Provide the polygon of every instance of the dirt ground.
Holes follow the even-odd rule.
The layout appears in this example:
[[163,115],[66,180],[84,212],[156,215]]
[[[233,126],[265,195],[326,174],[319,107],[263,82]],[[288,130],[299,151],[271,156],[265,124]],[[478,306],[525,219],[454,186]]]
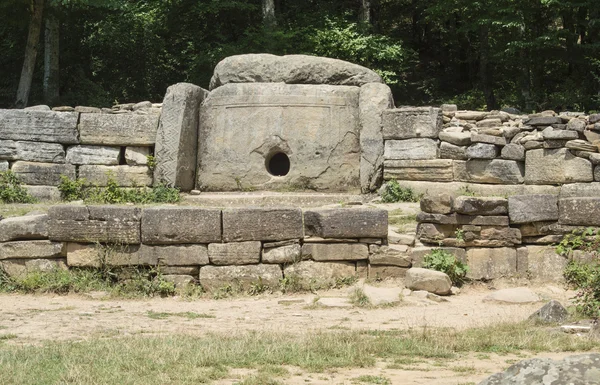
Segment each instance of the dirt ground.
[[[542,306],[543,302],[522,305],[490,303],[483,300],[492,290],[484,285],[464,288],[459,295],[448,297],[448,301],[439,303],[407,296],[400,306],[370,309],[358,308],[323,308],[311,306],[316,294],[289,295],[267,294],[256,297],[240,297],[220,300],[204,299],[189,301],[179,298],[135,300],[94,299],[89,296],[21,295],[0,295],[0,334],[13,334],[17,336],[6,343],[15,344],[35,344],[50,340],[80,340],[98,337],[113,337],[140,334],[160,335],[178,333],[201,335],[205,333],[227,333],[233,331],[269,331],[301,334],[317,330],[338,329],[373,330],[387,330],[429,327],[450,327],[462,329],[492,324],[498,322],[517,322],[525,319],[533,312]],[[490,374],[503,370],[512,363],[530,355],[477,355],[465,356],[442,367],[434,362],[411,365],[410,370],[389,369],[382,363],[371,369],[341,369],[318,374],[305,373],[296,368],[289,371],[295,375],[284,380],[286,384],[351,384],[353,378],[363,375],[383,376],[390,379],[392,384],[460,384],[477,383]],[[531,288],[545,300],[556,299],[567,305],[573,293],[551,286],[540,286]],[[177,313],[194,312],[203,316],[193,319],[176,316],[159,319],[152,317],[152,313]],[[349,288],[318,293],[319,297],[347,297]],[[545,357],[560,358],[574,353],[550,354],[538,355]],[[233,374],[248,374],[248,370],[231,370]],[[219,384],[232,384],[237,380],[233,379],[219,382]]]

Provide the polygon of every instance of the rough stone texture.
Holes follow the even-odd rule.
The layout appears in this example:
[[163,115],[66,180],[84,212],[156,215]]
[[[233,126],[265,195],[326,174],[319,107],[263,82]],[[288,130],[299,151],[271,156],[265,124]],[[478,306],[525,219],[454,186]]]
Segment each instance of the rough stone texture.
[[0,220],[0,242],[3,242],[19,240],[32,240],[48,238],[48,215],[44,214],[38,215],[30,215],[8,218]]
[[148,249],[141,245],[120,245],[104,246],[96,244],[68,242],[67,247],[67,262],[69,266],[80,267],[101,267],[102,265],[117,266],[154,266],[158,264],[157,254],[148,251]]
[[458,181],[479,183],[500,184],[519,184],[523,183],[524,179],[523,175],[525,171],[522,163],[510,160],[496,159],[491,160],[482,160],[454,161],[454,179]]
[[392,92],[387,85],[379,83],[369,83],[361,87],[359,98],[360,140],[360,149],[361,153],[360,164],[360,174],[361,192],[366,193],[376,190],[381,183],[383,175],[383,154],[384,150],[382,114],[389,108],[393,108],[394,104]]
[[266,241],[276,241],[292,239],[299,239],[303,237],[302,218],[302,211],[299,209],[287,208],[241,208],[237,209],[227,209],[223,210],[223,242],[233,242],[257,240]]
[[553,124],[561,124],[563,120],[559,117],[549,116],[537,116],[529,119],[524,122],[526,125],[535,126],[550,126]]
[[502,248],[471,248],[467,250],[467,263],[469,267],[468,278],[476,280],[487,280],[505,277],[510,277],[516,275],[517,261],[516,249],[504,247]]
[[67,164],[43,163],[39,163],[20,161],[18,161],[13,164],[11,169],[20,179],[23,184],[30,185],[48,185],[55,186],[60,183],[60,176],[64,175],[72,179],[76,179],[75,166]]
[[411,268],[406,272],[405,281],[406,287],[411,290],[421,290],[440,295],[446,295],[450,294],[452,285],[450,278],[444,273],[432,270],[419,268]]
[[44,240],[38,240],[36,241],[21,241],[0,243],[0,259],[26,259],[49,258],[58,258],[66,256],[65,247],[63,243]]
[[525,184],[561,184],[577,182],[593,182],[592,164],[587,160],[573,155],[568,149],[563,148],[561,149],[545,149],[531,150],[526,152],[525,173]]
[[516,224],[532,222],[551,221],[558,220],[559,215],[558,208],[558,200],[556,195],[540,194],[535,194],[531,195],[515,195],[508,198],[509,215],[511,223]]
[[480,143],[474,143],[467,148],[466,153],[467,158],[472,159],[493,159],[497,157],[499,152],[498,148],[494,144]]
[[525,161],[525,149],[522,145],[514,143],[510,143],[502,148],[501,153],[501,157],[508,160]]
[[140,253],[142,253],[147,260],[155,260],[162,266],[192,266],[205,265],[209,264],[208,245],[196,244],[178,244],[180,245],[164,246],[158,246],[142,245],[140,248]]
[[381,77],[371,70],[358,65],[340,60],[328,58],[303,55],[295,55],[277,56],[269,54],[247,54],[227,57],[216,65],[209,89],[211,90],[229,83],[276,83],[299,84],[328,84],[333,85],[360,86],[369,83],[382,83]]
[[559,302],[555,300],[551,300],[541,308],[532,314],[529,319],[541,322],[548,323],[559,323],[563,322],[567,320],[569,316],[567,309]]
[[463,160],[467,160],[468,158],[466,151],[468,147],[466,146],[459,146],[443,141],[440,145],[440,158],[449,159]]
[[590,226],[600,226],[600,197],[584,197],[580,198],[562,198],[559,202],[559,221],[561,224]]
[[19,110],[15,109],[7,110],[0,109],[0,139],[46,142],[69,144],[77,144],[78,140],[77,129],[78,113],[43,111]]
[[215,265],[238,265],[257,264],[260,262],[261,252],[261,242],[257,241],[248,241],[246,242],[218,243],[212,243],[208,245],[208,254],[211,263]]
[[448,182],[453,180],[453,165],[452,160],[446,159],[434,159],[430,160],[384,160],[384,179],[387,180],[393,179],[405,181],[408,180],[422,180],[431,181]]
[[172,186],[180,187],[184,191],[193,190],[195,183],[195,168],[197,163],[198,143],[199,110],[202,102],[208,95],[208,91],[190,83],[179,83],[168,87],[163,102],[163,106],[156,138],[155,152],[156,156],[155,183],[162,183]]
[[120,158],[120,147],[96,146],[84,146],[79,145],[67,148],[66,162],[77,165],[118,165]]
[[403,187],[409,187],[419,194],[428,194],[447,193],[454,196],[463,195],[462,191],[466,188],[481,196],[504,196],[528,194],[552,194],[559,195],[561,187],[549,185],[529,185],[519,184],[513,185],[491,184],[470,183],[460,182],[451,182],[443,183],[427,181],[414,181],[406,180],[401,182]]
[[466,146],[471,144],[471,136],[470,132],[449,132],[443,131],[438,133],[439,139],[445,142],[458,146]]
[[34,162],[63,163],[65,162],[65,153],[62,145],[55,143],[34,142],[5,140],[0,140],[0,159],[3,159],[13,161],[21,160]]
[[[150,148],[146,147],[126,147],[125,154],[125,160],[128,166],[146,166],[148,163],[148,156],[151,155]],[[156,168],[153,174],[156,175]]]
[[600,384],[600,354],[596,353],[590,353],[581,355],[566,357],[564,360],[556,361],[546,358],[534,358],[521,361],[509,367],[506,371],[495,374],[478,384],[480,385],[535,385],[539,384],[560,385],[564,384],[575,385],[596,385]]
[[145,115],[133,114],[81,114],[79,125],[80,137],[81,144],[90,145],[151,146],[155,144],[159,116],[152,114]]
[[542,299],[530,289],[525,287],[514,288],[502,289],[494,292],[485,297],[482,301],[489,302],[495,302],[507,304],[516,304],[531,303],[540,301]]
[[368,265],[368,277],[373,280],[396,279],[401,279],[405,277],[407,272],[410,268],[396,266],[386,265]]
[[506,199],[497,197],[482,197],[460,196],[454,199],[453,207],[454,211],[460,214],[471,215],[503,215],[508,213],[508,202]]
[[145,244],[198,244],[216,242],[221,242],[221,210],[195,207],[152,207],[143,209],[141,222],[142,242]]
[[279,265],[258,264],[260,265],[226,266],[205,266],[201,267],[199,277],[200,283],[205,290],[212,291],[217,290],[228,285],[230,285],[237,289],[243,289],[248,288],[251,284],[261,282],[262,284],[274,289],[279,287],[279,281],[283,278],[282,271]]
[[344,208],[342,209],[328,209],[306,210],[304,213],[304,228],[306,236],[315,236],[325,238],[383,238],[387,237],[388,225],[388,215],[387,211],[379,209],[363,208]]
[[295,263],[301,261],[302,252],[302,248],[300,244],[292,244],[278,247],[268,248],[263,248],[262,261],[264,263],[282,264],[291,263]]
[[83,165],[79,167],[79,177],[84,178],[89,185],[96,186],[106,186],[108,183],[109,177],[116,181],[117,185],[123,187],[129,187],[152,186],[152,172],[145,166],[125,166],[127,165],[117,166],[89,165]]
[[9,169],[9,163],[6,161],[4,161],[0,160],[0,172],[8,171]]
[[[199,140],[197,189],[213,191],[231,191],[249,188],[265,190],[276,189],[331,191],[356,191],[360,190],[359,95],[360,88],[322,85],[246,84],[229,84],[211,92],[201,107]],[[273,155],[280,153],[287,155],[290,163],[289,172],[281,177],[269,173],[269,164]]]
[[0,261],[0,266],[9,277],[15,278],[22,277],[33,272],[50,272],[57,269],[66,270],[67,266],[64,259],[16,259],[14,260],[4,260]]
[[426,138],[437,138],[442,126],[442,114],[441,109],[430,107],[402,107],[404,108],[391,109],[383,112],[383,135],[386,140],[393,139]]
[[520,265],[525,269],[525,273],[530,280],[541,282],[562,282],[564,269],[567,263],[567,258],[557,254],[554,246],[535,246],[529,245],[526,247],[527,251],[521,251],[520,259],[521,257]]
[[163,274],[162,278],[166,281],[174,284],[175,288],[180,288],[185,287],[185,286],[194,284],[196,282],[196,278],[190,275],[170,274]]
[[351,261],[368,259],[369,255],[368,245],[356,243],[338,243],[334,244],[314,243],[305,243],[302,247],[302,255],[303,259],[311,259],[315,261]]
[[[471,135],[471,143],[479,143],[490,144],[494,145],[503,146],[507,144],[506,138],[499,136],[473,132]],[[501,130],[496,133],[501,134]]]
[[410,254],[411,262],[413,267],[422,267],[424,257],[429,254],[434,250],[439,249],[443,250],[453,255],[458,260],[464,263],[467,261],[466,255],[466,251],[464,248],[446,247],[438,247],[418,246],[420,247],[415,247],[410,250]]
[[57,202],[61,201],[61,194],[57,187],[53,186],[34,186],[24,185],[23,188],[27,189],[28,193],[38,200],[41,201]]
[[376,251],[369,256],[369,263],[372,265],[384,265],[397,266],[406,268],[411,267],[411,259],[407,252],[409,248],[398,245],[390,245],[388,246],[382,246],[377,248]]
[[506,216],[471,216],[458,214],[454,213],[449,215],[435,214],[421,212],[417,214],[416,218],[418,222],[425,222],[450,225],[462,225],[485,226],[509,226],[509,218]]
[[356,265],[351,262],[327,262],[301,261],[301,262],[285,266],[283,270],[285,278],[292,280],[297,281],[300,287],[308,289],[313,288],[323,288],[332,286],[338,278],[343,278],[354,277],[356,274]]
[[580,183],[566,184],[560,187],[560,191],[559,198],[582,197],[595,197],[600,196],[600,183],[596,182],[590,183]]
[[584,131],[586,126],[586,122],[584,120],[576,118],[572,118],[567,124],[567,130],[578,131],[576,132],[583,133]]
[[438,158],[438,148],[435,140],[427,138],[415,138],[417,139],[393,140],[386,140],[384,150],[384,159],[403,160],[434,159]]
[[420,208],[423,212],[430,213],[444,214],[448,214],[452,213],[453,207],[454,198],[449,194],[439,194],[435,195],[425,195],[420,201]]

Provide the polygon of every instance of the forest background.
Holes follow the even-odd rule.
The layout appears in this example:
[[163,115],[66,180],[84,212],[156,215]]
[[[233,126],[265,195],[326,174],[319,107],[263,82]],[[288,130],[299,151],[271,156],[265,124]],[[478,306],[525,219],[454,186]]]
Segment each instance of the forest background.
[[215,64],[227,56],[246,53],[305,54],[326,56],[354,62],[376,70],[393,90],[397,105],[433,105],[456,102],[461,109],[492,109],[510,107],[526,112],[548,110],[600,111],[600,0],[198,0],[0,0],[0,108],[20,107],[37,104],[108,107],[112,104],[148,100],[160,102],[169,84],[186,81],[207,88]]

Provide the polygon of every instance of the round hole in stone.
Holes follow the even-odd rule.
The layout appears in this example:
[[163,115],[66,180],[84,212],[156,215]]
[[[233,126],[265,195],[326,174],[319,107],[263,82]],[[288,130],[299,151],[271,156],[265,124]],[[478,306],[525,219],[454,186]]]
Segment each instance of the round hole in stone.
[[288,174],[290,170],[290,162],[289,158],[285,153],[281,152],[277,152],[272,155],[268,158],[267,157],[266,166],[267,170],[271,175],[276,176],[284,176]]

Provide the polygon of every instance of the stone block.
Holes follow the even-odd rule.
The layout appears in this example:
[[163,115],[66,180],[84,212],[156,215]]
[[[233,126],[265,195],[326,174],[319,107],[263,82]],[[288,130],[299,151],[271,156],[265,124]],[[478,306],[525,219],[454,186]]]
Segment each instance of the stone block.
[[262,261],[263,263],[278,264],[295,263],[300,261],[302,256],[302,249],[301,245],[296,243],[297,244],[293,244],[270,248],[263,248]]
[[0,159],[15,161],[21,160],[33,162],[52,163],[65,163],[65,153],[62,145],[57,143],[32,142],[7,140],[0,140]]
[[9,170],[9,163],[6,161],[4,161],[0,160],[0,172],[4,172]]
[[466,153],[467,158],[472,159],[494,159],[498,157],[499,151],[498,147],[492,144],[482,143],[473,143],[467,148]]
[[405,277],[407,272],[409,269],[408,267],[404,267],[387,265],[369,265],[368,270],[368,275],[369,279],[377,280],[390,279],[400,279]]
[[453,180],[453,167],[452,160],[446,159],[434,159],[430,160],[388,160],[384,161],[384,180],[394,179],[401,180],[414,180],[437,181],[441,182]]
[[53,242],[45,240],[38,240],[36,241],[21,241],[0,243],[0,259],[26,259],[49,258],[57,258],[66,257],[66,251],[64,243],[58,242]]
[[510,160],[499,159],[487,160],[475,160],[465,161],[454,161],[454,179],[458,181],[478,183],[497,184],[521,184],[524,180],[524,168],[522,163]]
[[473,216],[457,214],[441,215],[443,214],[433,214],[421,212],[416,216],[417,222],[425,222],[442,224],[453,225],[462,225],[485,226],[509,226],[509,218],[506,216]]
[[551,116],[540,116],[538,117],[533,117],[524,122],[526,125],[533,126],[550,126],[553,124],[561,124],[563,120],[559,117]]
[[466,152],[468,147],[466,146],[459,146],[442,141],[440,145],[440,158],[447,159],[464,160],[469,159]]
[[420,199],[420,209],[424,212],[429,213],[444,214],[448,214],[452,213],[453,207],[454,198],[449,194],[443,194],[431,195],[426,195]]
[[67,266],[64,259],[15,259],[11,260],[0,260],[0,267],[9,277],[16,278],[21,278],[30,273],[37,272],[50,272],[54,270],[66,270]]
[[72,146],[67,149],[66,159],[68,163],[79,165],[118,165],[120,158],[120,147],[96,146],[76,145],[78,146]]
[[302,247],[302,259],[311,259],[315,261],[348,261],[365,260],[369,258],[369,251],[367,245],[358,243],[337,243],[333,244],[315,243],[305,243]]
[[391,90],[387,85],[379,83],[368,83],[361,87],[359,98],[359,116],[361,128],[360,135],[360,149],[361,153],[360,166],[360,172],[361,192],[366,193],[376,190],[381,183],[383,176],[383,163],[384,141],[382,129],[382,115],[384,111],[394,106],[393,96]]
[[198,280],[193,276],[189,275],[175,274],[163,274],[162,278],[166,281],[174,284],[175,288],[181,288],[185,287],[189,285],[193,285]]
[[74,180],[76,175],[75,166],[68,164],[44,163],[39,163],[20,161],[18,161],[13,164],[11,169],[19,178],[23,184],[32,185],[44,185],[57,186],[60,182],[60,176],[64,175]]
[[467,250],[467,263],[470,271],[466,274],[469,279],[480,280],[487,280],[505,277],[510,277],[515,275],[517,270],[517,253],[515,248],[502,247],[504,248],[471,248]]
[[569,130],[560,129],[556,129],[552,127],[546,127],[542,132],[544,140],[549,141],[557,140],[561,141],[578,139],[579,135],[577,132]]
[[474,143],[493,144],[491,145],[503,146],[507,144],[506,138],[502,137],[503,136],[492,135],[481,133],[471,132],[471,142]]
[[421,242],[430,243],[437,243],[442,240],[451,237],[455,237],[456,226],[452,225],[437,224],[431,223],[419,223],[417,227],[417,237]]
[[479,111],[457,111],[455,115],[456,118],[460,120],[474,120],[478,121],[484,119],[488,113],[487,112]]
[[556,195],[540,194],[534,194],[532,195],[516,195],[508,197],[509,213],[510,221],[514,224],[518,224],[531,222],[552,221],[558,220],[558,199]]
[[28,192],[32,196],[39,201],[52,202],[57,202],[61,201],[61,194],[57,186],[38,186],[22,185]]
[[257,241],[248,241],[246,242],[218,243],[212,243],[208,245],[208,253],[210,262],[215,265],[238,265],[257,264],[260,262],[261,252],[261,242]]
[[88,145],[145,146],[153,146],[155,143],[159,117],[153,114],[144,115],[132,114],[81,114],[79,125],[80,137],[81,144]]
[[235,242],[256,240],[267,241],[276,241],[294,239],[299,239],[303,237],[302,218],[302,212],[300,209],[288,208],[241,208],[237,209],[227,209],[223,210],[223,242]]
[[369,256],[369,263],[372,265],[382,265],[397,266],[406,268],[411,267],[411,260],[408,254],[408,248],[400,245],[391,245],[385,246],[377,247],[375,251]]
[[600,183],[596,182],[590,183],[578,183],[566,184],[560,187],[560,191],[559,198],[582,197],[595,197],[600,196]]
[[306,289],[315,289],[328,288],[336,284],[336,280],[356,276],[356,265],[352,262],[326,262],[302,261],[294,264],[284,266],[283,271],[286,280],[294,282],[301,288]]
[[[127,165],[132,166],[148,166],[148,157],[151,155],[149,147],[126,147],[125,154],[125,158]],[[156,167],[154,173],[156,176]]]
[[156,153],[155,183],[162,183],[172,186],[180,187],[183,191],[189,191],[193,189],[195,184],[195,174],[197,161],[198,145],[199,110],[202,102],[208,95],[208,91],[190,83],[179,83],[168,87],[163,102],[163,106],[156,138],[155,155]]
[[152,173],[147,166],[128,166],[124,165],[116,166],[90,165],[83,165],[79,167],[79,178],[84,178],[90,186],[107,186],[110,177],[116,182],[118,186],[125,187],[135,187],[152,186]]
[[453,132],[443,131],[438,134],[440,140],[458,146],[466,146],[471,144],[471,132]]
[[272,289],[278,289],[280,280],[283,278],[282,270],[279,265],[260,264],[258,265],[226,266],[205,266],[201,267],[199,277],[200,283],[205,290],[214,291],[230,285],[236,289],[247,289],[253,284],[260,283],[267,286]]
[[394,139],[425,138],[437,138],[442,126],[442,114],[441,109],[430,107],[401,107],[403,108],[390,109],[383,112],[383,132],[385,140]]
[[221,210],[195,207],[151,207],[143,209],[141,222],[142,242],[145,244],[197,244],[217,242],[221,242]]
[[460,214],[471,215],[490,215],[495,216],[508,214],[508,203],[507,199],[496,197],[482,197],[460,196],[454,199],[453,207],[454,211]]
[[340,209],[325,209],[305,210],[304,215],[304,230],[306,236],[315,236],[325,238],[386,238],[388,229],[388,215],[387,211],[379,209],[363,208],[344,208]]
[[[158,265],[171,267],[178,266],[196,266],[209,264],[209,257],[207,245],[199,244],[182,244],[178,245],[156,246],[147,245],[143,245],[140,247],[140,251],[144,256],[145,259],[151,261],[157,261]],[[170,273],[173,274],[180,274],[178,273]]]
[[69,242],[67,245],[67,265],[74,267],[100,267],[104,265],[113,266],[154,266],[158,265],[157,254],[152,252],[146,252],[142,245],[110,245],[88,244]]
[[5,110],[0,109],[0,139],[21,141],[44,142],[67,144],[78,144],[78,135],[77,126],[79,114],[70,112],[35,111],[29,110],[19,110],[17,109]]
[[525,170],[525,184],[561,184],[577,182],[589,182],[593,181],[592,164],[587,160],[573,155],[568,149],[563,148],[561,149],[540,149],[527,151],[526,155]]
[[200,266],[196,265],[197,266],[160,266],[160,272],[164,275],[183,275],[192,276],[198,278],[199,276]]
[[408,160],[431,159],[436,159],[438,156],[438,147],[436,142],[434,139],[424,138],[419,138],[415,139],[395,140],[386,140],[384,147],[384,159],[397,160]]
[[568,262],[567,258],[557,254],[554,246],[532,246],[530,245],[526,247],[526,252],[522,250],[520,256],[522,260],[520,264],[521,269],[524,269],[526,275],[530,280],[540,282],[548,282],[559,283],[564,280],[563,275],[564,269]]
[[525,149],[522,145],[514,143],[510,143],[502,148],[501,153],[501,157],[504,159],[519,161],[525,161]]
[[36,240],[48,238],[48,215],[44,214],[38,215],[28,215],[24,216],[7,218],[0,221],[0,242],[3,242],[19,240]]
[[559,200],[559,223],[569,225],[594,226],[600,226],[600,197],[583,197],[579,198],[563,198]]

